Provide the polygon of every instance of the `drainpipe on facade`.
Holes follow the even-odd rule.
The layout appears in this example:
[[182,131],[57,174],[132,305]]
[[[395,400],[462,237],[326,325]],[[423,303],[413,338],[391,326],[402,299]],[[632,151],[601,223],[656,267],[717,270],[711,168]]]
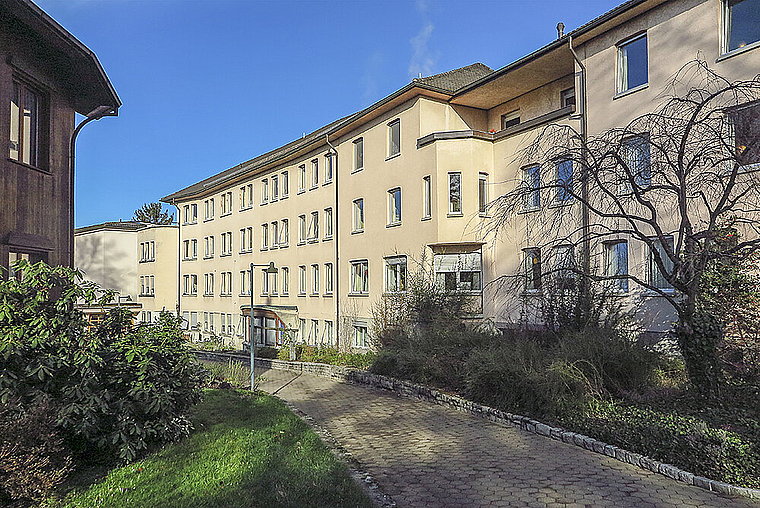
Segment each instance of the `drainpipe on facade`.
[[[180,209],[173,198],[171,204],[175,207],[178,227],[177,258],[176,297],[176,316],[181,319],[181,290],[180,292],[181,284],[181,247],[182,243],[181,238],[181,230]],[[188,331],[189,329],[189,320],[188,322]]]
[[[582,233],[583,237],[582,248],[582,256],[583,270],[585,274],[589,274],[591,269],[590,256],[590,242],[589,235],[590,231],[589,218],[589,213],[587,203],[589,193],[587,177],[583,174],[581,180],[581,187]],[[581,130],[581,137],[584,144],[583,152],[585,156],[587,139],[587,90],[586,83],[587,73],[586,68],[573,47],[573,41],[572,36],[568,36],[569,44],[569,48],[575,60],[578,64],[581,70],[580,78],[582,107],[580,108]],[[585,164],[582,169],[585,174]]]
[[77,136],[83,127],[90,122],[108,116],[118,116],[118,107],[102,105],[87,114],[85,119],[78,124],[72,133],[70,139],[69,153],[70,189],[71,197],[69,203],[69,227],[70,225],[69,233],[69,265],[74,268],[74,239],[73,235],[74,229],[74,195],[75,177],[74,173],[75,167],[75,149]]
[[339,260],[338,237],[339,226],[338,213],[339,206],[338,197],[339,197],[338,190],[338,153],[334,146],[329,141],[329,134],[326,134],[325,140],[330,149],[330,153],[334,154],[333,177],[335,188],[335,202],[333,214],[333,237],[335,253],[335,263],[333,269],[333,275],[334,281],[333,288],[333,292],[335,300],[335,313],[336,317],[333,330],[335,338],[335,344],[337,349],[339,347],[340,319],[340,307]]

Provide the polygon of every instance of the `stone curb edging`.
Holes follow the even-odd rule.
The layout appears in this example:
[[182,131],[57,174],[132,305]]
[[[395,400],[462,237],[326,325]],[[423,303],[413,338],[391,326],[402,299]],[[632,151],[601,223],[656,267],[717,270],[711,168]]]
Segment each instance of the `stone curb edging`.
[[354,480],[370,498],[374,506],[378,508],[396,508],[397,504],[386,494],[382,491],[380,487],[371,475],[364,470],[360,462],[344,447],[323,427],[318,424],[313,418],[296,407],[287,401],[275,395],[272,395],[284,404],[305,423],[310,426],[332,453],[347,465],[349,473]]
[[[432,388],[352,368],[318,363],[294,362],[272,359],[256,359],[257,365],[272,369],[302,372],[328,378],[347,383],[364,385],[393,392],[401,396],[416,398],[441,405],[484,418],[492,422],[515,427],[589,450],[655,473],[661,474],[675,480],[723,495],[738,496],[754,499],[760,499],[760,489],[754,489],[737,486],[696,475],[669,464],[617,447],[584,435],[548,425],[524,416],[509,413],[470,401],[459,396],[446,394]],[[213,360],[222,357],[243,361],[245,357],[222,353],[196,352],[199,357]]]

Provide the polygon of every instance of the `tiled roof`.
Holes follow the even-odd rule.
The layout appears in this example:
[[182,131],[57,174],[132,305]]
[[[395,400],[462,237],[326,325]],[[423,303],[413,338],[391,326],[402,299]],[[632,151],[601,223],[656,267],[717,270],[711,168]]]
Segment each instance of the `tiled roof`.
[[460,89],[481,78],[493,72],[493,70],[481,63],[476,63],[471,65],[427,77],[416,78],[412,81],[425,84],[454,93]]
[[443,73],[423,78],[416,78],[408,85],[391,95],[386,97],[363,110],[335,121],[312,132],[303,137],[250,160],[242,163],[194,184],[163,198],[162,201],[170,203],[176,199],[181,199],[201,193],[207,189],[245,173],[251,172],[265,165],[322,139],[328,134],[334,132],[381,105],[387,100],[400,92],[416,86],[432,89],[446,93],[451,93],[484,76],[491,73],[491,69],[481,63],[476,63],[471,65]]

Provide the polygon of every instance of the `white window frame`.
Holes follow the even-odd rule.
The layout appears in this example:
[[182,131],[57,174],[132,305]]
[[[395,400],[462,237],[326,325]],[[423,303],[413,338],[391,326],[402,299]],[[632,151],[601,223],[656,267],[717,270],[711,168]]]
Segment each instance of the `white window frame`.
[[310,190],[318,188],[319,184],[319,160],[320,159],[316,158],[311,161],[311,176]]
[[391,256],[384,258],[385,272],[385,293],[392,294],[406,292],[407,266],[407,256],[403,255],[398,256]]
[[[574,200],[572,193],[574,182],[574,164],[572,159],[564,159],[558,161],[555,165],[556,190],[554,200],[556,204],[563,204],[572,203]],[[569,181],[567,185],[568,189],[565,189],[564,182],[560,173],[560,169],[563,164],[570,164]]]
[[354,342],[353,346],[360,349],[369,349],[369,340],[368,327],[364,324],[353,324],[354,332]]
[[[620,42],[616,45],[617,59],[616,72],[617,70],[616,87],[617,94],[621,94],[647,87],[649,80],[649,46],[647,36],[647,32],[643,32]],[[625,48],[631,44],[642,39],[646,39],[646,48],[647,60],[646,64],[647,70],[647,80],[643,83],[631,87],[628,83],[628,73],[629,65],[627,61],[627,53]]]
[[353,167],[352,172],[357,172],[362,170],[364,166],[364,162],[363,137],[359,137],[353,141]]
[[[541,167],[537,164],[532,164],[522,168],[522,184],[526,187],[525,200],[523,204],[523,211],[529,211],[541,209]],[[532,172],[535,171],[537,178],[532,178]]]
[[289,267],[281,267],[280,271],[282,279],[282,295],[289,295]]
[[[609,241],[603,242],[604,256],[604,275],[608,277],[618,275],[628,275],[630,272],[630,253],[628,240],[623,239]],[[611,285],[617,292],[626,293],[629,291],[629,281],[626,277],[625,279],[616,279],[610,280]],[[625,272],[621,273],[619,269],[621,264],[617,257],[618,252],[615,246],[624,244],[626,256],[625,259]],[[611,272],[615,269],[615,273]],[[615,258],[615,263],[612,262]]]
[[423,203],[422,218],[423,220],[430,219],[432,215],[432,186],[431,175],[427,175],[423,177],[423,186],[422,193]]
[[269,236],[268,223],[265,223],[261,225],[261,250],[267,250],[269,246]]
[[281,221],[280,233],[281,237],[278,245],[282,248],[287,247],[289,243],[289,221],[287,218],[283,218]]
[[478,211],[480,216],[486,216],[488,211],[488,173],[483,172],[479,172],[478,177]]
[[323,185],[328,185],[326,184],[332,183],[334,170],[335,156],[332,154],[327,154],[323,157],[325,157],[325,172]]
[[[459,216],[463,215],[462,182],[462,172],[448,172],[448,189],[449,199],[448,216]],[[452,187],[454,180],[458,180],[458,210],[457,207],[457,202],[455,199],[455,195],[454,188]]]
[[299,239],[298,244],[301,245],[306,243],[307,236],[308,232],[306,218],[306,214],[302,214],[298,216],[299,220]]
[[325,227],[325,233],[324,240],[332,239],[333,235],[333,229],[334,225],[333,222],[333,218],[332,207],[328,207],[324,209],[325,221],[324,219]]
[[[474,252],[455,254],[433,254],[433,262],[436,285],[447,290],[463,292],[475,295],[482,295],[483,285],[483,271],[482,254],[479,250]],[[451,287],[447,287],[448,282],[452,282]],[[476,284],[476,289],[471,288]],[[471,279],[469,282],[467,278]]]
[[307,276],[306,272],[307,268],[306,265],[299,265],[299,290],[298,292],[299,296],[305,296],[307,293]]
[[311,211],[310,216],[307,239],[310,242],[315,242],[319,240],[319,211]]
[[351,269],[350,285],[349,295],[365,295],[369,294],[369,263],[367,259],[363,259],[359,260],[354,260],[350,261]]
[[284,199],[288,197],[289,193],[289,175],[288,171],[284,171],[281,173],[282,181],[282,186],[281,199]]
[[324,293],[327,295],[333,294],[334,288],[333,263],[329,262],[324,264],[325,270],[325,289]]
[[401,187],[396,187],[388,190],[388,226],[394,226],[402,224],[402,192]]
[[299,174],[298,192],[299,194],[306,191],[306,185],[307,181],[306,174],[306,164],[302,164],[298,166]]
[[536,247],[531,247],[523,249],[523,258],[525,282],[524,288],[526,292],[540,292],[542,288],[543,277],[542,271],[543,267],[542,262],[542,253],[540,248]]
[[318,295],[320,290],[320,275],[319,264],[316,263],[311,265],[311,295]]
[[[396,118],[387,124],[388,130],[388,143],[387,158],[389,159],[397,156],[401,154],[401,138],[400,119]],[[394,148],[394,137],[398,138],[396,141],[396,145]]]
[[505,114],[501,115],[501,130],[503,130],[521,124],[520,111],[518,108],[517,110],[511,111]]
[[363,202],[363,198],[358,198],[353,201],[353,233],[360,233],[364,231],[365,223],[365,216]]
[[209,198],[204,201],[204,220],[206,221],[213,220],[214,216],[214,198]]
[[261,204],[267,204],[269,201],[269,182],[267,178],[263,179],[262,179],[261,183],[262,189],[261,200]]

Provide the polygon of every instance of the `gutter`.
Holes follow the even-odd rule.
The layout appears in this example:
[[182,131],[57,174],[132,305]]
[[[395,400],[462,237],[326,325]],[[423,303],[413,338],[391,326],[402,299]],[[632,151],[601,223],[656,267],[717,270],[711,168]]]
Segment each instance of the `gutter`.
[[[182,230],[179,204],[178,206],[173,198],[170,203],[175,207],[177,214],[178,235],[177,250],[177,262],[176,302],[175,306],[176,312],[176,317],[181,318],[182,314],[181,313],[181,266],[182,258],[181,254],[182,246]],[[190,324],[188,320],[188,331]]]
[[71,134],[69,142],[69,183],[70,187],[69,214],[69,233],[68,237],[69,245],[69,266],[74,267],[74,233],[75,229],[74,218],[75,169],[75,154],[76,140],[79,133],[83,127],[92,121],[100,119],[107,116],[118,116],[118,106],[113,106],[101,105],[96,108],[87,114],[85,119],[80,122],[75,128]]

